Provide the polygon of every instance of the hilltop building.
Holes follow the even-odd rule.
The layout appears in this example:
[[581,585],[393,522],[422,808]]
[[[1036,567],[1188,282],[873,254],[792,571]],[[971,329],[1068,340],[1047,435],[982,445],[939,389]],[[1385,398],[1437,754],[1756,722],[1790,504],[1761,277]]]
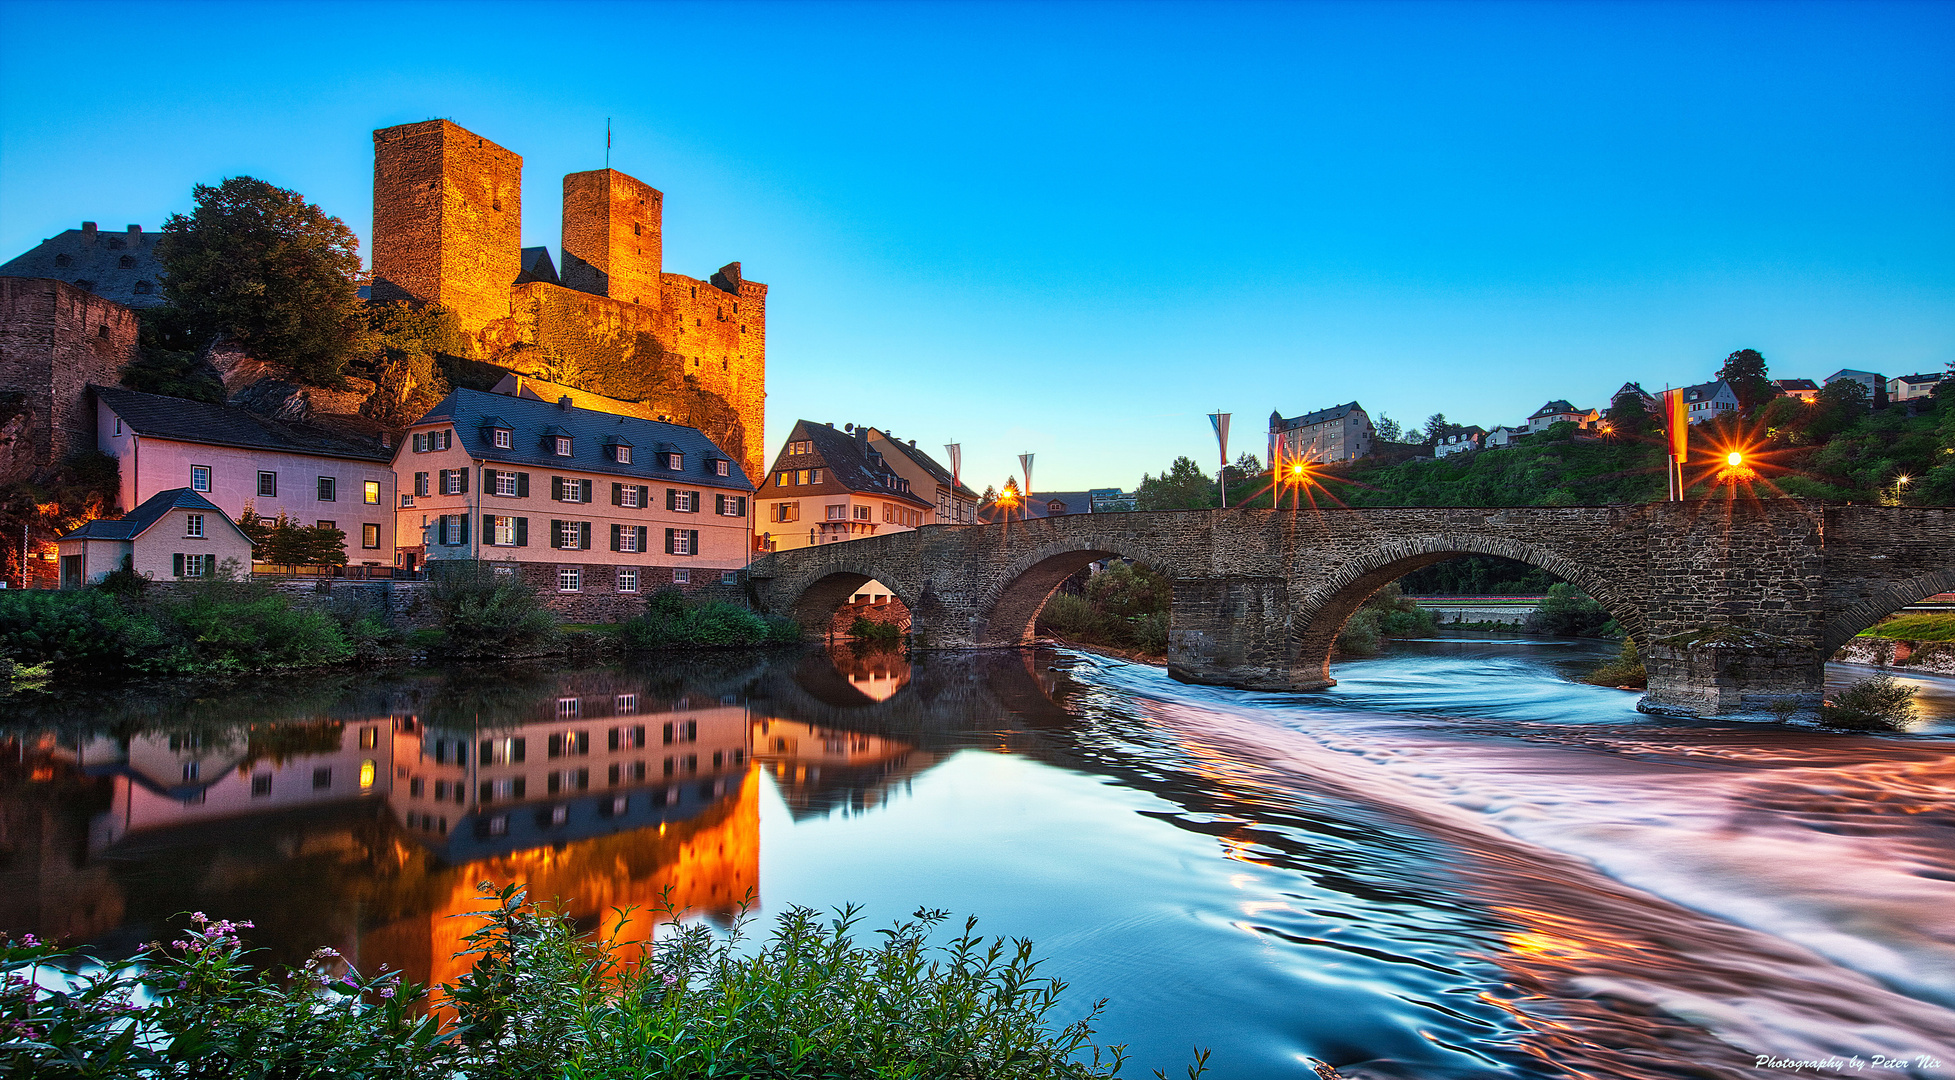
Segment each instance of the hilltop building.
[[869,428],[851,425],[845,433],[832,425],[798,420],[756,495],[761,547],[765,550],[785,550],[914,529],[928,523],[937,508],[917,492],[884,452],[871,445]]
[[404,300],[441,305],[455,314],[475,356],[510,370],[642,406],[655,419],[698,429],[752,476],[762,469],[767,285],[746,280],[737,261],[702,279],[664,271],[662,264],[662,192],[612,168],[563,177],[561,266],[552,265],[547,250],[521,247],[522,157],[445,119],[375,130],[371,297],[377,302]]
[[1599,421],[1599,411],[1592,409],[1578,409],[1565,400],[1558,399],[1546,403],[1529,416],[1525,423],[1528,431],[1532,433],[1544,431],[1555,423],[1570,422],[1586,428]]
[[1946,373],[1923,373],[1896,377],[1888,380],[1886,385],[1888,398],[1890,402],[1899,402],[1928,397],[1934,394],[1937,385],[1949,377]]
[[1270,417],[1268,459],[1272,465],[1279,460],[1308,460],[1323,463],[1352,461],[1371,453],[1374,432],[1370,417],[1357,401],[1348,403],[1286,420],[1274,410]]
[[1459,453],[1476,451],[1484,447],[1487,434],[1486,430],[1478,426],[1451,425],[1440,430],[1433,439],[1434,457],[1444,457]]
[[1877,408],[1886,405],[1888,381],[1885,376],[1879,373],[1854,369],[1842,369],[1822,379],[1822,387],[1844,379],[1859,382],[1867,388],[1869,401]]
[[29,479],[37,470],[58,463],[76,452],[96,449],[95,422],[85,390],[90,383],[116,383],[121,368],[137,358],[138,321],[132,310],[68,282],[47,278],[0,277],[0,405],[7,406],[0,418],[0,483]]
[[1701,423],[1725,415],[1735,415],[1740,403],[1734,391],[1726,382],[1719,380],[1682,388],[1682,394],[1687,410],[1687,422],[1691,424]]
[[161,266],[154,255],[159,233],[145,231],[141,225],[131,224],[121,233],[99,231],[95,222],[83,222],[81,228],[66,230],[0,266],[0,277],[43,278],[64,282],[80,290],[132,309],[161,305]]
[[1816,402],[1820,386],[1811,379],[1796,378],[1773,380],[1771,386],[1785,396],[1794,398],[1808,404]]

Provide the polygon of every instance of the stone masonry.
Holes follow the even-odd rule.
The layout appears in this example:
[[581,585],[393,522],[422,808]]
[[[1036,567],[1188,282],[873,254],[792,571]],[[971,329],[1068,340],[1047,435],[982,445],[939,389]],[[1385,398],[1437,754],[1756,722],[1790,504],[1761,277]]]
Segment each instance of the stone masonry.
[[755,563],[750,573],[763,604],[818,630],[865,580],[880,580],[912,611],[917,638],[928,647],[1012,646],[1030,641],[1037,612],[1064,579],[1093,560],[1128,557],[1174,579],[1168,670],[1178,679],[1255,689],[1313,689],[1333,685],[1327,668],[1337,633],[1371,593],[1406,573],[1463,554],[1513,558],[1551,571],[1601,602],[1635,638],[1651,675],[1645,710],[1707,716],[1764,715],[1780,701],[1808,711],[1820,701],[1824,660],[1859,630],[1921,597],[1955,588],[1955,509],[1833,506],[1790,499],[1560,508],[1394,508],[1311,511],[1187,511],[1065,516],[992,526],[944,526],[772,554]]
[[754,476],[762,475],[767,285],[745,279],[737,261],[702,279],[662,270],[662,192],[637,179],[610,168],[570,174],[563,180],[561,281],[517,279],[521,276],[521,157],[444,119],[374,131],[373,299],[439,304],[455,313],[476,357],[505,369],[648,407],[651,416],[699,428]]
[[18,481],[79,451],[96,449],[95,419],[85,389],[90,383],[117,384],[121,367],[136,359],[138,322],[134,311],[67,283],[51,279],[0,277],[0,481]]

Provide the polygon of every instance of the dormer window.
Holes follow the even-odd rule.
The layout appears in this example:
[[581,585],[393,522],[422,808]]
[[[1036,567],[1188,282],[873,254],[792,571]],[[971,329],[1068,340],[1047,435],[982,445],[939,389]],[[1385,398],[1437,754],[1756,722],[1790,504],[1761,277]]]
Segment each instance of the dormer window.
[[560,435],[553,438],[555,456],[568,457],[572,455],[572,438]]
[[614,460],[618,463],[623,464],[629,464],[632,460],[632,447],[628,445],[620,444],[613,447]]
[[716,475],[725,477],[730,475],[730,469],[729,462],[722,460],[717,460],[714,462]]
[[672,470],[683,470],[683,453],[669,452],[665,454],[665,468]]
[[510,449],[513,444],[513,433],[509,428],[496,427],[491,429],[491,442],[494,447],[500,449]]

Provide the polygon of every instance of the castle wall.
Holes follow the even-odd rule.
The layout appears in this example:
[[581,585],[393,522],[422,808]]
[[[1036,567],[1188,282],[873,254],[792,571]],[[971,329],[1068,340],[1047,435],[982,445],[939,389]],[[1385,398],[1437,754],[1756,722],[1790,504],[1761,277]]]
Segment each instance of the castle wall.
[[76,452],[95,449],[94,411],[85,390],[88,383],[117,384],[121,367],[137,358],[138,319],[134,311],[64,282],[49,279],[0,277],[0,444],[0,481],[21,479]]
[[374,300],[410,299],[439,304],[454,312],[465,331],[474,332],[507,312],[509,286],[520,274],[521,157],[444,119],[375,130],[374,222],[372,252]]
[[657,304],[660,293],[662,258],[662,193],[641,181],[617,171],[608,169],[566,174],[563,181],[562,256],[561,282],[568,288],[638,304]]

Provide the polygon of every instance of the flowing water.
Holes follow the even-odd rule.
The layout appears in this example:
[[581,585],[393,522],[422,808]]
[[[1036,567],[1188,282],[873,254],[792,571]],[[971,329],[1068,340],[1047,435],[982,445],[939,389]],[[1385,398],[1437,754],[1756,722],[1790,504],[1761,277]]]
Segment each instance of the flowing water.
[[739,656],[572,671],[412,671],[319,678],[194,697],[108,695],[15,711],[0,783],[0,926],[125,951],[168,933],[190,909],[258,922],[250,941],[283,962],[330,943],[368,968],[387,962],[419,980],[448,979],[477,881],[522,879],[594,925],[611,906],[671,902],[723,921],[749,897],[761,917],[789,905],[863,904],[872,924],[927,906],[980,914],[989,933],[1031,937],[1070,989],[1069,1017],[1104,996],[1103,1037],[1130,1045],[1137,1075],[1179,1070],[1195,1044],[1213,1049],[1211,1077],[1313,1077],[1313,1057],[1353,1078],[1955,1076],[1955,679],[1917,679],[1926,718],[1909,736],[1836,735],[1774,725],[1695,724],[1638,715],[1633,694],[1569,681],[1605,651],[1595,643],[1481,639],[1399,643],[1383,658],[1340,665],[1333,691],[1288,696],[1181,686],[1157,668],[1066,651],[926,654],[919,663],[842,651]]

